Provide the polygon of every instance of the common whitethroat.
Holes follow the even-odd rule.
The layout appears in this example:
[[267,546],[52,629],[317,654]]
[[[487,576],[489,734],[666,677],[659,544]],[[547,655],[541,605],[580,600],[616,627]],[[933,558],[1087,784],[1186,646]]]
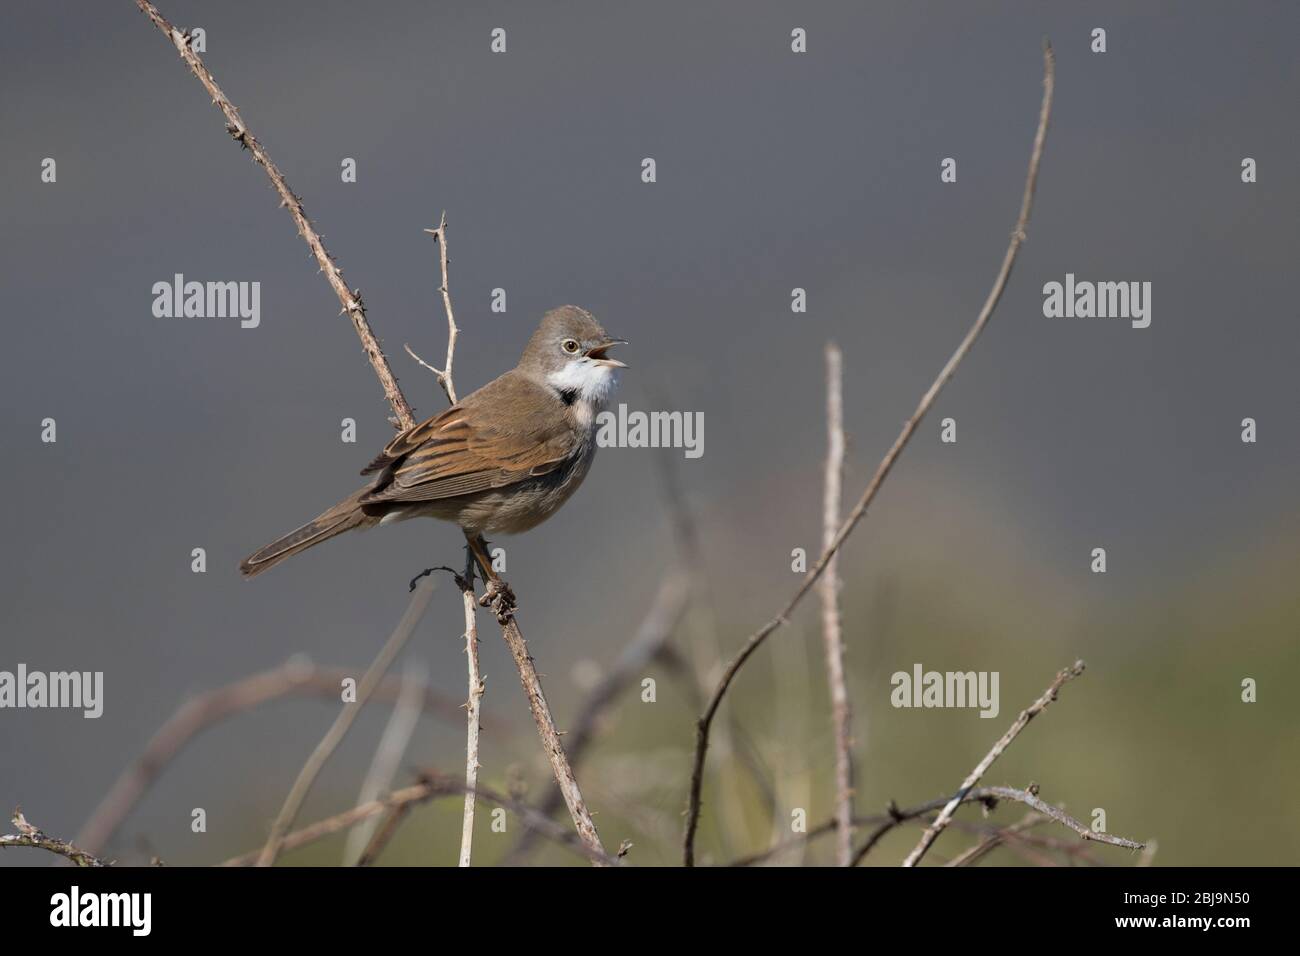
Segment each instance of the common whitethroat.
[[244,576],[254,576],[292,556],[344,532],[419,516],[432,517],[457,523],[472,542],[484,533],[518,533],[531,529],[555,513],[583,482],[596,451],[596,417],[617,385],[618,370],[628,366],[606,354],[610,348],[626,341],[611,338],[590,313],[572,305],[548,311],[527,345],[517,366],[442,412],[399,433],[361,473],[375,475],[370,483],[306,524],[253,553],[239,565]]

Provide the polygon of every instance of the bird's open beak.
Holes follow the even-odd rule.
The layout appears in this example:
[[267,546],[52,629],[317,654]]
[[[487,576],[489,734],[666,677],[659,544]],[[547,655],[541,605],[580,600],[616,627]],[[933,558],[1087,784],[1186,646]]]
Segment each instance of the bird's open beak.
[[628,344],[626,340],[612,339],[587,351],[587,357],[591,359],[597,364],[613,368],[628,368],[626,364],[616,359],[608,358],[605,353],[615,345]]

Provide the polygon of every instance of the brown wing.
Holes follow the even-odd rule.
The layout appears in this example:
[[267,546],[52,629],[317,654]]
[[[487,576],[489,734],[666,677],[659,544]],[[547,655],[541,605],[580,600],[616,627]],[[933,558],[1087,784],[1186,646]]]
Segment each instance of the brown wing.
[[[363,497],[360,503],[430,501],[502,487],[552,471],[564,463],[575,450],[576,440],[563,415],[519,415],[511,408],[514,389],[502,390],[504,401],[498,405],[488,387],[466,400],[396,436],[363,473],[392,469],[388,480]],[[540,388],[535,400],[557,401]],[[548,424],[519,427],[519,421],[536,422],[539,418]],[[484,416],[476,410],[491,406],[495,414]]]
[[450,419],[464,411],[463,406],[458,404],[431,418],[410,427],[393,438],[378,456],[361,471],[362,475],[381,471],[415,449],[442,429],[446,427]]

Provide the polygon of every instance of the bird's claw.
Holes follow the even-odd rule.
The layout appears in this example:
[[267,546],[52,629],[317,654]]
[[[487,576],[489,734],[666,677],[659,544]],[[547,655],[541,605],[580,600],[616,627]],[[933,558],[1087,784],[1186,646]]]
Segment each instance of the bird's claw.
[[480,606],[486,608],[491,607],[500,622],[508,620],[516,606],[516,598],[509,584],[497,579],[488,581],[484,593],[478,600]]

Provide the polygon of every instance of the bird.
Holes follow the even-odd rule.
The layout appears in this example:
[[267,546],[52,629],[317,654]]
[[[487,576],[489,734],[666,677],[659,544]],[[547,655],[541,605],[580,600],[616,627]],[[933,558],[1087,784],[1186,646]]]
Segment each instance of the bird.
[[[443,411],[400,432],[360,473],[373,476],[369,483],[302,526],[255,551],[240,563],[241,574],[249,579],[291,557],[343,533],[416,517],[431,517],[458,524],[472,545],[486,534],[517,534],[530,530],[549,518],[573,495],[588,474],[596,449],[597,417],[616,388],[624,363],[608,356],[608,350],[627,341],[609,336],[590,311],[568,304],[546,312],[516,366]],[[481,565],[485,557],[474,550]]]

